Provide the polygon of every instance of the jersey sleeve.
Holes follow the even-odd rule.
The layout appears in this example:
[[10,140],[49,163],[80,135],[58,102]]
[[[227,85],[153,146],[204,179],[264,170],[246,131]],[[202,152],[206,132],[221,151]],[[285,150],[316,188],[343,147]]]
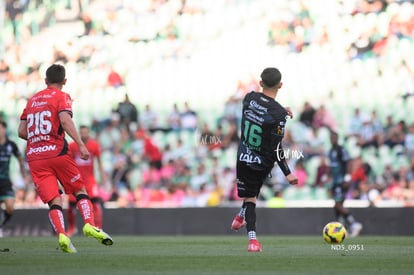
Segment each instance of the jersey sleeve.
[[21,157],[22,155],[16,143],[12,141],[10,141],[11,145],[12,145],[12,149],[13,155],[17,158]]
[[56,105],[57,103],[57,109],[58,113],[65,111],[69,112],[71,116],[73,115],[72,108],[72,100],[69,94],[65,93],[62,93],[61,97],[57,100]]
[[94,140],[93,143],[94,154],[96,157],[100,157],[101,155],[101,150],[98,142]]
[[279,142],[279,146],[277,151],[274,152],[278,155],[276,155],[276,161],[279,167],[285,176],[289,175],[291,172],[286,160],[286,156],[281,152],[284,152],[282,145]]
[[243,105],[249,104],[248,103],[251,99],[254,92],[253,91],[248,93],[247,93],[244,98],[243,101]]
[[286,126],[288,113],[287,112],[281,105],[278,105],[277,112],[274,114],[277,125],[275,125],[272,135],[274,136],[277,143],[276,157],[276,161],[279,167],[285,176],[290,175],[291,171],[287,163],[286,158],[284,155],[284,150],[282,145],[282,141],[285,133],[285,128]]
[[20,117],[20,120],[27,120],[27,112],[25,107]]

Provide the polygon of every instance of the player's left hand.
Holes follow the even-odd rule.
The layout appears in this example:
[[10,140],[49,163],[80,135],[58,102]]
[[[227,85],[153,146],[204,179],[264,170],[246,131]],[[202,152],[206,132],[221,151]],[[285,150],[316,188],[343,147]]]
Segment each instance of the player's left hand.
[[286,178],[288,180],[289,184],[294,185],[296,185],[298,183],[298,179],[296,175],[291,173],[292,174],[287,175]]

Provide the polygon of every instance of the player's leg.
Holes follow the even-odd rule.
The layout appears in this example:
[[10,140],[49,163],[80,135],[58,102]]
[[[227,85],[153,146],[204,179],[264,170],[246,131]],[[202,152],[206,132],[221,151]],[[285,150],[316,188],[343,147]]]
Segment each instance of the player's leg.
[[84,223],[88,223],[94,226],[95,224],[93,214],[93,210],[91,201],[85,190],[84,180],[80,175],[79,169],[74,161],[69,155],[64,155],[54,159],[54,168],[57,174],[57,178],[63,187],[66,194],[72,194],[75,198],[77,208],[80,213]]
[[345,199],[345,195],[344,190],[342,186],[342,184],[335,184],[332,189],[332,195],[335,203],[334,206],[335,216],[336,220],[345,226],[346,226],[346,218],[345,218],[348,214],[347,208],[346,210],[343,205]]
[[268,174],[267,171],[258,171],[252,170],[242,162],[238,162],[237,165],[237,177],[238,196],[244,198],[245,214],[246,228],[249,240],[248,251],[251,252],[262,252],[262,246],[257,239],[256,230],[256,199],[260,191],[262,185]]
[[14,212],[14,205],[15,199],[11,197],[10,198],[6,198],[4,201],[5,208],[3,211],[3,219],[0,225],[0,227],[4,226],[11,218]]
[[347,190],[348,189],[343,186],[342,193],[342,198],[341,196],[342,201],[341,205],[343,210],[342,211],[342,215],[345,221],[346,225],[346,226],[349,230],[350,235],[351,237],[355,237],[359,235],[359,234],[362,229],[362,224],[356,221],[356,220],[349,210],[344,208],[343,205],[344,202],[346,197]]
[[101,199],[99,197],[99,188],[94,177],[87,177],[89,178],[85,178],[85,188],[87,193],[91,199],[94,216],[95,227],[102,228],[102,215],[103,217],[102,203]]
[[347,210],[343,207],[343,201],[335,201],[334,208],[336,220],[345,226],[346,226],[346,220],[345,218],[348,214]]
[[77,251],[73,245],[70,239],[67,235],[65,229],[63,214],[62,201],[61,197],[59,196],[49,202],[49,219],[51,223],[53,228],[57,235],[59,240],[59,244],[63,252],[72,253],[76,253]]
[[342,223],[349,231],[351,237],[354,237],[359,235],[359,234],[362,229],[362,224],[356,221],[354,217],[343,205],[344,201],[342,197],[339,201],[335,201],[335,206],[334,206],[336,217],[338,222]]
[[246,207],[246,206],[244,199],[241,208],[234,218],[231,225],[231,229],[235,231],[239,231],[238,230],[246,225],[245,217]]
[[[245,201],[243,198],[243,202],[241,207],[239,211],[234,218],[231,225],[231,229],[235,231],[239,231],[238,230],[246,225],[245,216],[246,208]],[[238,161],[236,165],[236,169],[237,179],[236,178],[237,184],[238,196],[241,197],[239,190],[244,189],[244,182],[240,180],[244,177],[244,173],[245,169],[244,165],[242,162]]]
[[95,224],[98,228],[102,228],[103,224],[103,215],[102,202],[100,198],[96,197],[95,197],[90,201],[92,201],[94,216]]
[[348,227],[350,237],[357,237],[362,229],[362,224],[356,221],[356,220],[349,210],[344,208],[345,211],[344,212],[343,216],[345,221],[346,227],[347,229]]
[[59,239],[59,244],[63,252],[76,253],[76,248],[72,244],[66,234],[64,221],[62,204],[63,204],[59,187],[57,183],[57,178],[55,174],[53,166],[56,162],[47,160],[30,161],[29,165],[33,180],[38,194],[41,200],[49,205],[49,212],[48,214],[50,222]]
[[71,194],[70,193],[69,198],[68,207],[66,212],[67,216],[68,224],[68,231],[67,229],[68,236],[73,236],[71,235],[76,234],[77,229],[76,224],[76,198]]
[[2,225],[4,218],[4,212],[1,207],[2,207],[3,202],[0,197],[0,238],[4,237],[3,236],[3,230]]
[[76,204],[77,208],[80,213],[83,220],[84,224],[89,224],[95,227],[95,223],[93,209],[92,203],[89,197],[86,193],[84,189],[80,190],[73,194],[76,198]]
[[113,241],[111,237],[101,229],[95,226],[94,214],[93,209],[92,203],[85,191],[83,189],[73,194],[76,196],[78,209],[80,212],[84,222],[83,232],[86,237],[92,237],[96,239],[101,243],[105,245],[112,245]]
[[74,248],[66,234],[63,215],[62,200],[60,196],[57,197],[48,202],[49,208],[49,219],[51,223],[53,228],[57,235],[59,239],[59,243],[63,252],[75,253],[76,249]]
[[10,180],[4,180],[0,181],[0,203],[4,203],[4,209],[0,207],[0,228],[6,224],[10,219],[12,216],[14,212],[15,194],[12,183]]

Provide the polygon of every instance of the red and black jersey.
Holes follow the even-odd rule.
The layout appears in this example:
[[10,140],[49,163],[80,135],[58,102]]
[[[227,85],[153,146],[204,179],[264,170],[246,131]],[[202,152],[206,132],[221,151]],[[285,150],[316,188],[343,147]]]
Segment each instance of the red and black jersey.
[[71,142],[69,145],[69,150],[72,156],[72,157],[77,165],[81,174],[84,179],[89,179],[94,177],[94,162],[95,158],[99,158],[101,155],[101,151],[99,143],[95,140],[91,138],[85,142],[85,146],[86,146],[90,154],[89,158],[86,160],[82,159],[79,146],[75,142]]
[[26,151],[27,157],[27,161],[46,159],[66,154],[68,145],[65,139],[65,133],[60,123],[59,113],[64,112],[68,112],[72,117],[72,101],[70,95],[53,87],[49,87],[41,91],[40,91],[30,98],[20,118],[22,120],[26,120],[27,124],[27,146]]

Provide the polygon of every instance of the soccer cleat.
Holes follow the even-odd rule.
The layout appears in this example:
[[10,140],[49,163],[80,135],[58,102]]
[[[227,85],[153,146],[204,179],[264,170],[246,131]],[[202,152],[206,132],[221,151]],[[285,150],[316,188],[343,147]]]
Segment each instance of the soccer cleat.
[[92,237],[96,239],[101,243],[108,246],[113,244],[113,241],[111,237],[101,229],[98,228],[93,226],[88,223],[86,223],[83,228],[83,232],[85,236],[90,237]]
[[245,226],[246,224],[245,219],[242,217],[238,215],[236,215],[232,223],[231,228],[232,230],[237,231],[241,228]]
[[352,224],[350,228],[350,237],[354,237],[358,236],[363,227],[361,223],[357,222],[356,222]]
[[66,253],[77,253],[77,251],[75,247],[73,245],[70,239],[64,234],[60,233],[59,236],[59,245],[62,251]]
[[262,252],[262,246],[258,240],[254,239],[250,240],[249,239],[248,252]]

